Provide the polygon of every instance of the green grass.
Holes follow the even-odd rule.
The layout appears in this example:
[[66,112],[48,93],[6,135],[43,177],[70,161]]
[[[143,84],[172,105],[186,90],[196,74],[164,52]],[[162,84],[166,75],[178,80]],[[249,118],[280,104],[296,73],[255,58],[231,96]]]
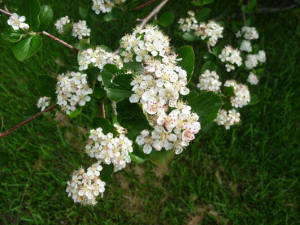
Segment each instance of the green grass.
[[[252,90],[258,97],[257,103],[242,110],[242,125],[227,131],[222,127],[217,127],[208,133],[200,132],[201,138],[181,155],[173,160],[168,168],[157,168],[151,164],[137,165],[132,164],[114,176],[113,181],[107,184],[104,197],[96,207],[84,207],[73,203],[65,193],[66,183],[74,169],[92,162],[82,150],[85,143],[83,133],[70,123],[64,124],[53,120],[53,114],[47,114],[12,133],[0,141],[0,224],[181,224],[253,224],[266,225],[299,224],[299,146],[297,142],[298,102],[296,97],[298,84],[300,51],[299,45],[300,33],[299,14],[291,12],[250,16],[263,37],[268,60],[265,73],[258,86]],[[71,68],[76,62],[76,55],[51,40],[45,38],[43,49],[35,56],[21,64],[15,60],[6,42],[0,40],[0,131],[3,132],[37,112],[35,105],[39,97],[35,81],[39,75],[52,73],[56,74]],[[136,25],[135,18],[143,18],[154,6],[150,6],[136,12],[129,12],[125,19],[116,22],[99,24],[99,28],[93,34],[98,43],[117,48],[119,38]],[[55,7],[56,19],[67,14],[76,19],[79,1],[45,1]],[[176,19],[182,17],[190,6],[188,2],[172,1],[163,10],[176,12]],[[165,30],[172,38],[172,44],[177,48],[185,44],[171,27]],[[241,18],[238,8],[233,10],[233,16],[228,15],[225,20],[229,27],[233,17]],[[227,2],[216,3],[213,14],[217,15],[222,12]],[[205,47],[198,43],[193,43],[197,57]],[[196,76],[202,63],[198,57],[197,61]],[[65,64],[61,66],[56,63],[58,57]]]

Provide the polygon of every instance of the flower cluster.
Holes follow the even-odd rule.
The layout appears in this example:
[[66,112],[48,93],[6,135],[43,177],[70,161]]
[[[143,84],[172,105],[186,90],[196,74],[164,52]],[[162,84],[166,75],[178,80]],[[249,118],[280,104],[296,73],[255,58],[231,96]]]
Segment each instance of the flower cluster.
[[88,66],[91,64],[96,67],[101,71],[106,64],[113,64],[117,66],[120,70],[123,66],[123,64],[122,60],[118,54],[111,52],[109,52],[100,47],[96,47],[95,49],[90,48],[80,52],[78,56],[78,60],[79,68],[80,71],[88,69]]
[[57,20],[55,24],[56,30],[57,28],[58,33],[62,34],[64,30],[64,26],[69,23],[70,23],[70,20],[68,16],[64,16],[66,17],[63,17]]
[[18,14],[14,13],[9,17],[9,19],[7,21],[8,25],[10,25],[14,30],[25,29],[25,30],[29,29],[29,25],[25,23],[26,17],[24,16],[19,16]]
[[132,141],[127,138],[124,133],[124,128],[117,126],[116,128],[118,132],[120,132],[118,137],[113,137],[113,134],[111,133],[104,134],[102,128],[92,129],[90,132],[88,143],[85,148],[86,153],[92,158],[96,158],[99,163],[103,163],[108,165],[113,163],[115,172],[120,170],[126,167],[126,164],[131,162],[131,159],[129,153],[133,151]]
[[218,125],[222,125],[225,126],[226,129],[230,129],[230,127],[240,122],[240,113],[235,110],[236,109],[232,109],[228,111],[221,109],[218,112],[217,119],[216,117],[215,121]]
[[79,72],[67,72],[66,74],[62,74],[58,76],[58,80],[56,89],[57,99],[57,104],[61,106],[61,109],[67,113],[68,114],[76,109],[76,105],[83,106],[91,99],[89,95],[92,94],[92,89],[88,87],[87,79],[87,75]]
[[120,45],[120,54],[123,58],[123,61],[126,63],[134,60],[138,62],[146,61],[151,61],[153,58],[158,56],[163,57],[167,55],[167,52],[170,52],[169,38],[160,32],[158,28],[148,24],[145,28],[137,27],[134,30],[132,34],[122,37]]
[[261,50],[256,54],[248,54],[246,59],[245,64],[246,68],[250,70],[255,68],[260,63],[265,63],[266,59],[266,56],[265,51]]
[[67,186],[66,191],[67,192],[69,197],[72,197],[73,201],[77,203],[80,203],[84,205],[96,205],[97,203],[96,197],[97,198],[100,194],[102,198],[105,190],[105,182],[103,182],[100,178],[100,173],[102,169],[102,167],[98,161],[87,169],[87,173],[83,168],[81,168],[73,172],[73,174],[71,180],[67,182]]
[[42,111],[51,104],[50,103],[51,98],[49,97],[43,96],[45,97],[41,97],[38,101],[37,103],[37,107],[41,109],[41,111]]
[[77,37],[79,40],[83,38],[84,37],[89,37],[90,35],[91,29],[88,28],[85,20],[81,20],[77,23],[74,23],[73,25],[72,36]]
[[259,35],[255,27],[253,27],[243,26],[241,30],[236,33],[236,37],[240,38],[241,37],[242,37],[247,40],[254,40],[259,38]]
[[224,85],[224,86],[229,87],[233,87],[234,91],[234,96],[231,97],[231,103],[233,107],[240,108],[246,105],[250,102],[250,93],[247,85],[240,84],[238,83],[234,80],[227,80]]
[[112,8],[119,4],[123,3],[127,0],[93,0],[92,10],[95,11],[96,14],[105,13],[111,12]]
[[259,81],[258,77],[252,72],[250,72],[250,73],[247,80],[251,85],[257,85]]
[[225,64],[227,72],[229,72],[235,69],[234,63],[238,67],[242,65],[242,59],[240,55],[240,51],[236,49],[235,49],[231,46],[225,46],[222,51],[219,57],[222,62],[226,62],[226,64]]
[[197,85],[197,86],[200,90],[207,91],[211,91],[217,93],[221,92],[220,91],[220,86],[223,84],[219,81],[219,77],[215,71],[212,71],[206,70],[204,73],[199,76],[199,82]]
[[144,66],[144,70],[137,73],[134,79],[131,83],[133,93],[129,99],[131,103],[140,103],[149,122],[154,131],[145,130],[137,137],[136,141],[139,145],[143,145],[143,151],[149,155],[153,148],[157,151],[174,149],[176,154],[181,153],[184,147],[188,146],[189,142],[195,138],[195,134],[199,132],[200,126],[197,114],[191,112],[191,107],[180,101],[180,95],[186,95],[190,92],[187,86],[187,72],[177,65],[178,60],[175,53],[171,51],[168,38],[160,31],[155,27],[149,25],[143,29],[138,27],[134,30],[132,35],[127,35],[121,39],[121,54],[124,58],[124,61],[134,61],[142,62]]
[[207,23],[202,22],[198,23],[197,19],[195,17],[195,13],[191,11],[188,12],[189,17],[185,18],[181,18],[178,22],[180,24],[179,27],[183,32],[189,32],[193,31],[196,36],[201,37],[202,40],[207,40],[207,44],[210,46],[215,46],[217,43],[218,39],[223,38],[223,32],[224,28],[214,21],[210,21]]

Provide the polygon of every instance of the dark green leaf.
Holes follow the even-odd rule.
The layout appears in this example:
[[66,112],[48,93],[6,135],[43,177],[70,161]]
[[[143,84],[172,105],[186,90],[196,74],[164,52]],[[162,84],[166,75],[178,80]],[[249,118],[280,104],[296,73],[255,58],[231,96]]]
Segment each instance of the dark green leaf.
[[130,97],[132,93],[130,90],[119,89],[115,88],[107,88],[107,90],[106,90],[108,98],[113,101],[119,102],[125,99]]
[[89,8],[88,7],[80,6],[79,7],[79,15],[83,18],[85,19],[88,15],[89,13]]
[[126,90],[131,90],[132,88],[132,86],[130,84],[132,80],[132,75],[128,74],[123,74],[116,76],[113,80],[113,87],[116,88]]
[[93,91],[93,94],[95,98],[100,99],[104,97],[106,93],[104,89],[98,84],[97,84]]
[[30,36],[17,43],[12,49],[13,52],[18,61],[23,61],[29,58],[35,54],[41,47],[42,43],[42,39],[40,35],[36,35],[34,36]]
[[220,97],[216,94],[212,92],[202,92],[200,95],[196,92],[191,92],[187,97],[188,102],[192,108],[199,116],[202,128],[205,128],[206,125],[214,120],[217,116],[217,114],[222,105],[222,101]]
[[208,19],[211,12],[211,9],[209,8],[202,8],[204,9],[200,9],[196,16],[196,18],[199,22],[202,21],[206,21]]
[[46,5],[42,5],[40,8],[39,21],[40,19],[40,30],[46,30],[49,26],[51,23],[53,19],[53,11],[51,7],[52,6]]
[[172,25],[175,19],[175,17],[174,13],[170,12],[166,12],[160,16],[158,20],[158,24],[164,27],[167,27],[171,25],[171,23]]
[[114,14],[111,12],[109,13],[107,13],[103,18],[104,21],[107,22],[114,20],[115,18]]
[[215,71],[217,70],[217,66],[214,62],[210,61],[206,61],[208,62],[205,62],[201,68],[201,73],[204,73],[206,70]]
[[229,98],[233,96],[234,96],[234,88],[231,86],[227,87],[224,87],[224,88],[223,92],[225,96]]
[[195,56],[194,52],[192,47],[188,45],[186,45],[177,50],[177,52],[179,56],[179,58],[183,58],[182,59],[179,64],[185,71],[186,69],[187,75],[187,80],[189,81],[191,78],[194,70]]
[[112,175],[114,171],[114,167],[111,163],[110,165],[102,164],[103,169],[100,174],[100,177],[102,181],[107,182],[111,181],[112,179]]
[[104,130],[103,131],[105,134],[109,132],[113,132],[114,129],[111,123],[106,119],[102,117],[96,117],[95,119],[94,117],[93,123],[93,127],[97,128],[100,127]]
[[213,3],[215,1],[213,0],[196,0],[192,2],[193,5],[198,6],[202,6]]
[[143,70],[143,65],[142,67],[141,63],[137,62],[128,62],[130,63],[125,63],[124,65],[124,69],[126,70],[130,70],[134,72],[139,72]]
[[114,65],[110,64],[106,64],[103,69],[101,73],[102,79],[105,87],[109,87],[111,85],[111,81],[114,75],[118,72],[119,72],[119,69]]

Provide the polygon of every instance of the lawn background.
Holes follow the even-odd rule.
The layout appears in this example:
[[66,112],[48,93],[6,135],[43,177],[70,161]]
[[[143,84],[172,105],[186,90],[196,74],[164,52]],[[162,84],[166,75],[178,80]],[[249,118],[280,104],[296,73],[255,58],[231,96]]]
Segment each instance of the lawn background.
[[[67,121],[62,121],[60,116],[54,121],[49,113],[15,131],[0,141],[0,224],[154,224],[266,224],[299,224],[299,159],[299,146],[297,142],[299,115],[299,100],[297,91],[299,85],[300,57],[300,19],[299,10],[278,13],[250,15],[252,22],[258,29],[264,40],[264,47],[267,54],[267,62],[265,72],[258,86],[250,89],[258,96],[258,101],[242,110],[242,124],[227,131],[221,126],[207,133],[200,131],[201,139],[173,161],[168,168],[158,168],[149,163],[141,165],[131,165],[116,175],[112,182],[107,183],[105,194],[96,207],[84,207],[73,203],[65,193],[66,183],[74,169],[92,162],[82,150],[85,143],[82,131]],[[23,63],[16,62],[7,43],[0,39],[0,132],[5,131],[37,112],[35,105],[39,97],[35,81],[40,74],[56,74],[71,69],[76,63],[76,55],[70,50],[44,37],[43,48],[38,54]],[[118,40],[136,25],[135,18],[144,18],[153,8],[154,4],[138,11],[128,11],[121,20],[108,23],[97,23],[98,29],[92,31],[92,39],[113,49],[118,48]],[[67,0],[63,1],[43,0],[42,3],[50,4],[55,11],[55,19],[67,15],[76,20],[80,19],[78,14],[79,0]],[[241,12],[233,0],[217,1],[212,7],[214,17],[229,9],[230,13],[223,17],[229,30],[233,21],[241,20]],[[189,1],[170,0],[162,12],[171,11],[175,13],[177,19],[185,16],[186,10],[193,8]],[[172,45],[178,48],[187,43],[180,39],[174,25],[164,30],[171,38]],[[196,56],[205,50],[203,43],[193,43]],[[197,57],[195,77],[199,76],[199,71],[203,62]],[[266,6],[276,5],[279,1],[264,1]],[[6,16],[0,16],[1,20],[7,20]],[[54,28],[49,28],[50,32],[55,33]]]

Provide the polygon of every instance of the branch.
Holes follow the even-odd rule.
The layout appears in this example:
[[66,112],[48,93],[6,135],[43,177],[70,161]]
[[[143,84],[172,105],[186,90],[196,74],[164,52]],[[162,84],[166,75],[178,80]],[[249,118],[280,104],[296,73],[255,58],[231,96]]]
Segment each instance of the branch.
[[105,109],[104,101],[105,100],[101,101],[101,105],[102,117],[105,118],[106,118]]
[[144,26],[151,18],[157,14],[168,1],[169,0],[163,0],[145,19],[143,19],[140,25],[141,27],[145,27]]
[[151,4],[157,0],[151,0],[147,2],[132,9],[133,10],[137,10],[147,6]]
[[9,16],[10,16],[12,15],[13,14],[5,10],[1,9],[0,8],[0,12],[5,14]]
[[300,5],[296,2],[292,4],[281,8],[279,7],[264,7],[258,8],[258,13],[274,13],[278,12],[287,11],[295,8],[299,6]]
[[58,42],[71,49],[75,51],[75,52],[79,52],[79,49],[76,48],[62,40],[52,35],[45,31],[42,31],[41,34],[42,34],[49,37],[50,38]]
[[54,104],[50,106],[44,110],[36,114],[30,118],[24,121],[12,128],[8,130],[3,133],[0,133],[0,139],[12,132],[18,128],[26,124],[40,116],[42,113],[47,112],[53,110],[56,106],[57,105],[55,102]]

